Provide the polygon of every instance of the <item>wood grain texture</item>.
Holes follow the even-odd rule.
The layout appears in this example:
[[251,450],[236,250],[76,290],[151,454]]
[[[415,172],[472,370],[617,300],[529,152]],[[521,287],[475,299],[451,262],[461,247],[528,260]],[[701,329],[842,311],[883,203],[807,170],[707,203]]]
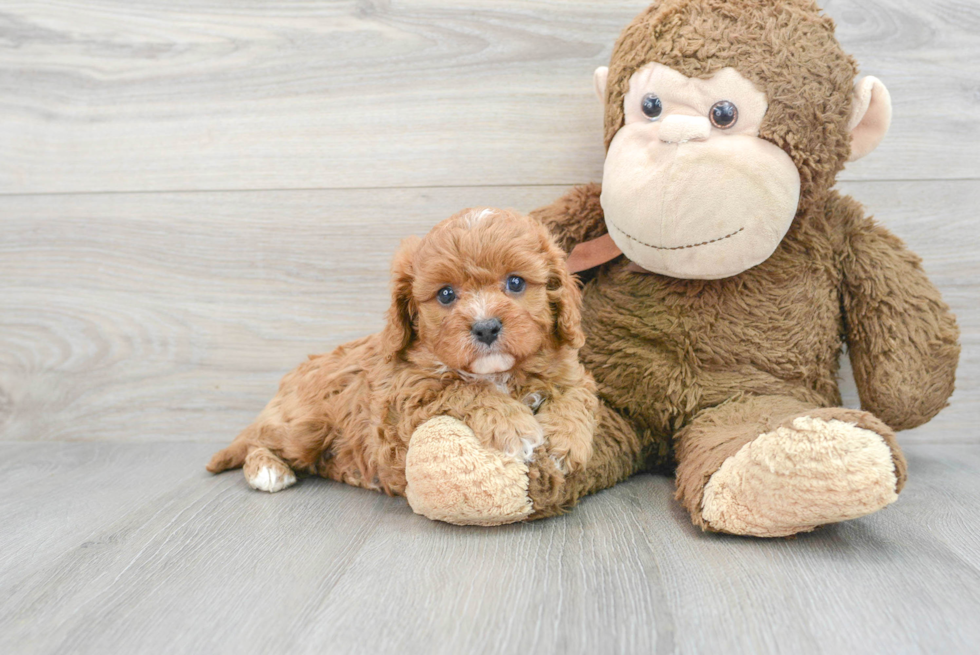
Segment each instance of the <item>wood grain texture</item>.
[[[280,377],[309,355],[380,329],[388,300],[388,263],[402,236],[424,233],[431,225],[463,207],[484,204],[530,209],[554,199],[565,189],[558,187],[488,188],[50,196],[0,197],[0,215],[6,216],[0,248],[0,436],[7,440],[227,440],[250,422],[275,391]],[[976,207],[980,205],[980,181],[906,183],[848,183],[842,188],[867,204],[883,222],[911,243],[960,319],[964,349],[954,404],[926,427],[903,434],[902,441],[980,441],[974,425],[980,412],[980,314],[978,303],[980,233],[975,228]],[[847,382],[850,403],[856,403],[852,382]]]
[[972,653],[980,636],[980,538],[974,518],[980,494],[975,481],[980,462],[979,446],[923,445],[908,448],[911,478],[898,503],[880,513],[789,540],[756,540],[699,533],[673,499],[670,479],[643,475],[588,499],[569,515],[530,524],[487,529],[433,523],[411,513],[404,500],[311,478],[276,496],[249,490],[238,471],[212,477],[202,470],[212,444],[0,444],[0,629],[0,650],[7,653],[384,653],[779,653]]
[[[14,193],[551,184],[567,185],[601,177],[600,108],[592,93],[592,70],[608,62],[612,45],[623,26],[647,4],[645,0],[569,1],[486,0],[390,2],[386,0],[291,0],[174,2],[170,0],[33,0],[0,6],[0,101],[0,193]],[[826,11],[837,21],[840,41],[861,62],[864,73],[880,76],[890,87],[895,107],[894,129],[879,151],[849,168],[846,178],[865,180],[979,178],[980,168],[980,5],[963,0],[827,0]]]

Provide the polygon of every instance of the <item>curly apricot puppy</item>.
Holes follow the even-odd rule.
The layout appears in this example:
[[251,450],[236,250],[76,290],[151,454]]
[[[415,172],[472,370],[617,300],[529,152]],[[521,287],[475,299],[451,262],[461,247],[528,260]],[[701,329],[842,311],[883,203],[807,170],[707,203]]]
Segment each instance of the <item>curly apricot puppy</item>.
[[316,474],[353,485],[403,495],[406,487],[405,461],[411,435],[424,421],[443,414],[465,422],[483,443],[513,457],[530,461],[540,446],[568,472],[584,467],[591,454],[597,404],[594,382],[577,359],[584,337],[580,327],[580,293],[565,267],[565,256],[539,222],[513,212],[487,208],[466,210],[438,224],[424,239],[406,239],[393,261],[393,300],[383,332],[338,347],[330,354],[314,356],[283,378],[279,391],[253,424],[213,457],[207,468],[215,473],[241,465],[251,487],[274,493],[296,482],[295,472]]

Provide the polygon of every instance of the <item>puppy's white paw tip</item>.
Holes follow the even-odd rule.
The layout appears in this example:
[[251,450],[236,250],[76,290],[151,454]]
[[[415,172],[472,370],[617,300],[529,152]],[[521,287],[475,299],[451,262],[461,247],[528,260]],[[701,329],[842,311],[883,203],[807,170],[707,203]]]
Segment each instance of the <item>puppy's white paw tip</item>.
[[534,456],[534,450],[538,448],[544,444],[544,434],[542,429],[538,429],[533,435],[521,438],[521,452],[520,454],[525,462],[529,462],[533,460]]
[[522,444],[521,455],[525,462],[531,461],[533,458],[533,452],[535,448],[535,444],[530,440],[526,439],[521,439]]
[[248,479],[249,485],[255,489],[272,493],[280,491],[290,486],[296,482],[295,476],[291,471],[284,474],[280,471],[268,466],[262,466],[255,475]]

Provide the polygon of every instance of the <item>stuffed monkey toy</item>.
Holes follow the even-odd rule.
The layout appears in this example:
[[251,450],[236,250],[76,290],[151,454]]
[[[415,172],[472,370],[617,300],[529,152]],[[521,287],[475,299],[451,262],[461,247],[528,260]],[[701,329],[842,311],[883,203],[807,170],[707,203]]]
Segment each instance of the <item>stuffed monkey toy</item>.
[[[408,500],[417,512],[449,522],[490,524],[550,516],[569,509],[583,496],[611,486],[639,471],[676,471],[677,498],[703,530],[758,536],[786,536],[873,512],[895,501],[906,479],[906,466],[894,432],[924,424],[948,403],[959,353],[957,324],[913,252],[865,213],[858,202],[832,189],[844,164],[872,152],[889,128],[891,109],[887,88],[873,77],[856,81],[856,63],[839,47],[832,22],[809,0],[660,0],[638,16],[618,38],[609,67],[596,70],[596,89],[605,105],[605,161],[602,185],[582,186],[532,214],[549,227],[570,254],[569,267],[583,276],[583,363],[597,381],[601,403],[592,459],[585,470],[565,477],[548,457],[515,464],[476,447],[465,425],[445,419],[421,426],[413,436],[407,461]],[[846,344],[863,409],[842,409],[837,377],[839,356]]]

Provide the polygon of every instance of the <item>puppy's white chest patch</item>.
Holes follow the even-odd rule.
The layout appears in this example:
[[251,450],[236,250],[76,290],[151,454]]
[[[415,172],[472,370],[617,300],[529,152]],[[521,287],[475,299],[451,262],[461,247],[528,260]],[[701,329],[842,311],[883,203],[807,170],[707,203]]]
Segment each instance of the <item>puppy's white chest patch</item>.
[[477,375],[490,375],[502,373],[510,370],[515,365],[515,360],[512,355],[501,353],[490,353],[475,360],[470,367],[473,372]]

